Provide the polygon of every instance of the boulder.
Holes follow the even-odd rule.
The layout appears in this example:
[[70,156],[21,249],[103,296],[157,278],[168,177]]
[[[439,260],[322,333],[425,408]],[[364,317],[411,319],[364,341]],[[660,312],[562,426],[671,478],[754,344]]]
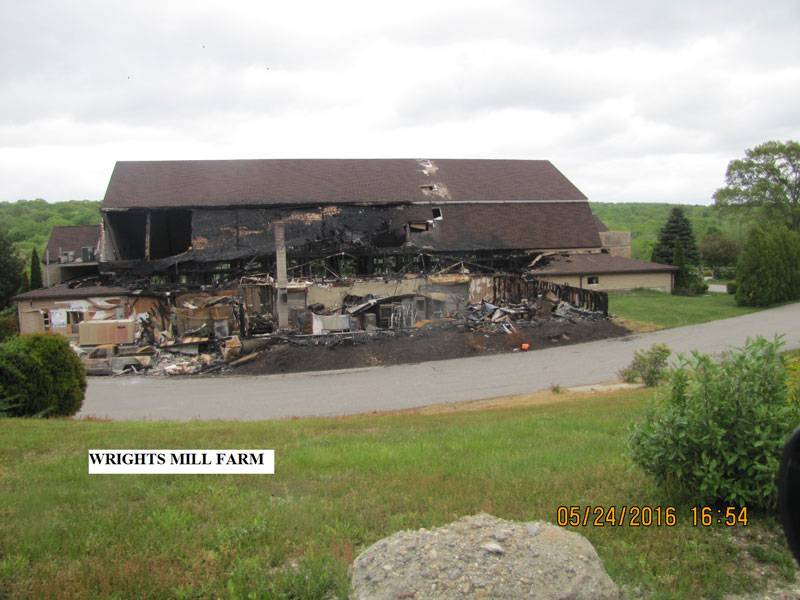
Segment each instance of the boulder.
[[481,512],[433,530],[403,531],[376,542],[357,557],[352,566],[352,598],[357,600],[446,599],[476,598],[507,599],[535,598],[541,600],[619,600],[620,591],[605,571],[597,554],[589,541],[579,534],[542,522],[526,523],[507,521]]

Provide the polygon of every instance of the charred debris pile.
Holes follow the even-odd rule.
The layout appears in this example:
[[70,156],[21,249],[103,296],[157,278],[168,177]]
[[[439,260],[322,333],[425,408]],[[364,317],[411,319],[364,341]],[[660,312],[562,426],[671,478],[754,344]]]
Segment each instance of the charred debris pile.
[[[548,320],[591,321],[607,319],[608,294],[551,283],[520,274],[443,273],[389,278],[278,281],[268,275],[243,277],[224,288],[192,290],[159,290],[151,286],[136,291],[141,301],[132,323],[132,337],[122,343],[77,348],[90,374],[146,373],[156,375],[183,375],[225,372],[257,359],[275,345],[340,347],[364,344],[376,339],[413,335],[423,329],[428,333],[441,329],[481,333],[488,336],[513,334],[522,329],[537,327]],[[130,282],[131,290],[138,282]]]

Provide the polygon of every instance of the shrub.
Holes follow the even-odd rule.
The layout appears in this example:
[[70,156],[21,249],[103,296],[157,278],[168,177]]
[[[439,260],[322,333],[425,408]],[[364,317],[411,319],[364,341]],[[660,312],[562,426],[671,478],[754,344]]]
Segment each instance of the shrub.
[[689,358],[682,357],[679,366],[672,373],[670,392],[651,406],[643,422],[633,429],[630,441],[632,460],[658,482],[698,503],[723,503],[772,508],[776,501],[776,475],[783,446],[787,438],[800,421],[800,405],[795,394],[787,389],[787,373],[780,351],[781,341],[758,338],[718,362],[706,355],[695,353]]
[[17,337],[0,344],[0,411],[11,416],[32,416],[46,413],[50,403],[50,391],[52,387],[52,376],[39,356],[31,353],[19,341],[23,338]]
[[732,295],[736,294],[738,287],[738,283],[734,281],[735,282],[730,282],[726,284],[726,289],[727,293]]
[[738,304],[749,306],[766,306],[800,298],[800,233],[781,228],[766,229],[756,226],[750,232],[737,266],[737,281],[736,300]]
[[729,280],[735,279],[736,273],[736,267],[729,267],[718,267],[714,268],[713,273],[714,278],[718,279]]
[[1,342],[15,335],[18,331],[18,323],[16,311],[13,308],[0,311],[0,342]]
[[670,348],[663,344],[655,344],[648,350],[637,350],[634,355],[634,359],[629,366],[619,371],[619,374],[624,381],[628,383],[634,383],[640,380],[649,388],[656,385],[665,378],[666,374],[668,357],[672,354]]
[[679,269],[675,272],[673,294],[689,296],[703,294],[708,288],[702,277],[702,271],[694,266],[687,263],[684,252],[684,248],[676,240],[672,264]]
[[79,359],[71,349],[66,339],[54,334],[37,334],[14,337],[0,345],[0,410],[12,416],[71,416],[81,408],[86,388],[85,371]]

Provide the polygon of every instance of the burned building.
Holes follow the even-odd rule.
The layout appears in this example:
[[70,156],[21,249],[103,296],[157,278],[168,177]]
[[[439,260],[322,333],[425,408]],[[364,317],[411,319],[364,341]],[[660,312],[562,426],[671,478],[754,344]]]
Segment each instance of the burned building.
[[586,197],[547,160],[335,160],[245,160],[120,162],[115,166],[102,206],[103,229],[101,259],[104,270],[117,274],[151,275],[171,283],[211,283],[253,272],[276,273],[276,227],[283,223],[289,277],[387,276],[415,272],[433,272],[459,262],[473,270],[523,270],[542,251],[585,251],[602,249],[597,226]]
[[77,225],[75,226],[56,226],[52,228],[42,259],[44,266],[44,283],[48,286],[57,284],[77,278],[98,274],[98,253],[101,231],[100,225]]

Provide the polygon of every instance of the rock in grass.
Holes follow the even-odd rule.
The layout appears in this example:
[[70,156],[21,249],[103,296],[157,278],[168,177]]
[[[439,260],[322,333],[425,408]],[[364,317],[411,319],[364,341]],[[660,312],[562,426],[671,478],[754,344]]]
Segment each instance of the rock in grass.
[[[357,557],[352,566],[352,598],[359,600],[395,600],[399,598],[435,598],[444,600],[466,598],[516,599],[533,598],[544,600],[616,600],[621,597],[619,590],[607,574],[590,541],[578,534],[543,522],[525,523],[506,521],[483,513],[461,519],[438,529],[400,532],[377,542]],[[389,572],[381,567],[390,563],[393,567]]]

